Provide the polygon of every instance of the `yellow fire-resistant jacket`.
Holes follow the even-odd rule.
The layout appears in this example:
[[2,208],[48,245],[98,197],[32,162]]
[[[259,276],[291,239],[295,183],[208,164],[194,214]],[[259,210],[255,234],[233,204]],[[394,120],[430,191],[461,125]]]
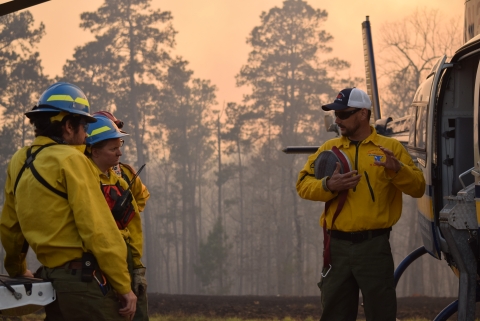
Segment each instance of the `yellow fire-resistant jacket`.
[[[135,211],[135,215],[128,225],[125,229],[121,229],[120,231],[125,241],[131,245],[132,251],[133,260],[134,268],[144,267],[141,261],[142,256],[143,252],[143,239],[142,224],[139,211],[135,199],[132,201]],[[93,165],[96,169],[102,184],[111,185],[115,185],[118,181],[124,190],[128,189],[128,185],[126,181],[116,175],[112,169],[109,169],[109,176],[105,175],[91,159],[89,159]],[[113,217],[109,210],[109,215]]]
[[[407,151],[397,140],[379,135],[372,126],[372,133],[363,141],[356,146],[345,137],[334,138],[324,143],[315,154],[311,155],[298,177],[296,186],[299,196],[309,200],[326,202],[333,199],[326,216],[328,229],[350,232],[386,228],[393,226],[399,220],[402,209],[402,192],[417,198],[422,196],[425,191],[425,180],[420,169],[416,167]],[[333,193],[324,188],[321,182],[327,178],[318,181],[314,175],[314,162],[320,152],[327,150],[331,150],[334,145],[348,155],[353,170],[357,170],[362,177],[354,190],[350,188],[343,208],[332,227],[332,219],[338,203],[338,193]],[[375,158],[382,162],[386,161],[384,153],[379,149],[380,145],[392,151],[397,159],[402,163],[401,169],[396,173],[381,166],[374,165]],[[323,212],[319,222],[323,226],[325,218],[325,212]]]
[[[131,187],[132,193],[137,203],[138,208],[139,212],[143,212],[146,205],[146,203],[150,196],[150,194],[148,190],[141,180],[138,175]],[[120,176],[124,178],[122,174],[126,175],[129,180],[125,179],[129,184],[137,172],[128,164],[118,163],[121,171]],[[120,173],[116,172],[118,176],[118,174]]]
[[[99,265],[116,291],[123,295],[131,291],[130,278],[125,258],[127,254],[125,242],[117,228],[100,188],[100,183],[96,170],[84,154],[85,145],[76,146],[57,144],[45,148],[37,155],[34,165],[41,176],[54,188],[68,195],[68,200],[50,191],[35,178],[29,169],[25,170],[17,186],[16,195],[13,194],[15,180],[26,159],[27,147],[22,148],[14,154],[8,166],[5,188],[5,200],[0,221],[0,235],[6,254],[4,264],[9,275],[16,276],[23,274],[26,269],[25,255],[21,254],[22,247],[26,239],[42,264],[50,268],[61,266],[70,261],[81,258],[84,251],[91,251],[97,259]],[[35,139],[32,146],[34,152],[39,146],[55,142],[49,138],[40,136]]]

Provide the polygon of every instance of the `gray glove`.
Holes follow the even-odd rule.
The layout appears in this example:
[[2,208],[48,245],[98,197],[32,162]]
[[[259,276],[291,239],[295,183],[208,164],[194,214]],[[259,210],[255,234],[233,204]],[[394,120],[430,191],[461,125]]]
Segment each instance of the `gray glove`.
[[145,277],[146,269],[147,268],[138,268],[133,270],[133,291],[137,297],[145,293],[146,293],[147,287],[147,282]]

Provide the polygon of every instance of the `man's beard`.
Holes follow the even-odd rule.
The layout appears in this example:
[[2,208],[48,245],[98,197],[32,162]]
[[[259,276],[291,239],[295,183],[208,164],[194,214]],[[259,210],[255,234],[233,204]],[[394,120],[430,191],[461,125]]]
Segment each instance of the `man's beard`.
[[342,127],[340,127],[340,131],[342,136],[347,137],[347,138],[352,136],[357,132],[360,127],[360,124],[356,123],[358,124],[354,124],[352,128],[349,128],[343,127],[344,131],[342,131]]

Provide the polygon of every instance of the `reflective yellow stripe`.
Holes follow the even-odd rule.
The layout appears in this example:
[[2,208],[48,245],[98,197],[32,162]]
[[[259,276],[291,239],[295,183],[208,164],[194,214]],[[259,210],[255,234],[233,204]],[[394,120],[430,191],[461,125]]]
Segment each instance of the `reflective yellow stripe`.
[[432,222],[434,221],[433,205],[433,201],[432,198],[424,194],[421,198],[417,199],[417,207],[419,212],[427,219]]
[[89,134],[89,137],[105,132],[111,130],[111,128],[107,126],[102,126],[104,127],[101,127],[97,129],[93,130],[91,134]]
[[75,102],[82,104],[89,107],[89,103],[88,100],[80,97],[77,97],[75,100]]
[[84,105],[89,107],[89,103],[88,100],[80,97],[78,97],[74,100],[70,95],[52,95],[46,100],[49,101],[61,101],[76,102]]

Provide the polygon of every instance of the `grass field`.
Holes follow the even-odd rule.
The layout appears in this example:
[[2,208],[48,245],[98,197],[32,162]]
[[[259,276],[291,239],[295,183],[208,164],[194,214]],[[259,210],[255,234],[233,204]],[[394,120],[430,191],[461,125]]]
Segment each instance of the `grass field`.
[[[201,316],[191,316],[171,315],[167,316],[163,315],[150,315],[150,321],[319,321],[316,318],[298,319],[288,317],[283,319],[252,319],[230,318],[216,318]],[[0,316],[0,321],[44,321],[45,315],[43,314],[34,314],[18,317],[5,317]],[[415,318],[413,319],[402,319],[398,321],[432,321],[424,318]],[[366,320],[360,319],[356,321],[364,321]],[[480,321],[480,319],[476,319],[476,321]]]
[[[159,315],[150,317],[150,321],[318,321],[318,319],[309,318],[301,320],[294,319],[290,318],[278,319],[250,319],[246,320],[238,318],[226,318],[228,319],[220,318],[198,317],[186,316],[182,317],[176,316],[157,316]],[[432,321],[425,319],[403,319],[402,321]],[[359,321],[366,321],[364,320],[356,320]]]
[[[277,319],[256,319],[224,318],[215,318],[199,316],[183,316],[175,315],[169,316],[153,315],[150,317],[150,321],[317,321],[317,319],[309,318],[301,320],[291,318]],[[0,321],[43,321],[45,317],[44,315],[33,314],[20,317],[0,317]],[[421,319],[403,319],[399,321],[432,321],[425,319]],[[480,321],[480,318],[475,320]],[[366,321],[364,320],[357,320],[360,321]]]
[[[199,316],[177,316],[179,315],[171,316],[166,316],[154,315],[150,317],[150,321],[317,321],[317,319],[309,318],[303,320],[299,320],[290,318],[278,319],[248,319],[246,320],[238,318],[215,318]],[[44,315],[31,314],[33,315],[29,315],[18,317],[0,317],[0,321],[43,321],[45,317]],[[400,321],[429,321],[426,319],[406,319]],[[357,320],[360,321],[365,321],[363,320]]]

